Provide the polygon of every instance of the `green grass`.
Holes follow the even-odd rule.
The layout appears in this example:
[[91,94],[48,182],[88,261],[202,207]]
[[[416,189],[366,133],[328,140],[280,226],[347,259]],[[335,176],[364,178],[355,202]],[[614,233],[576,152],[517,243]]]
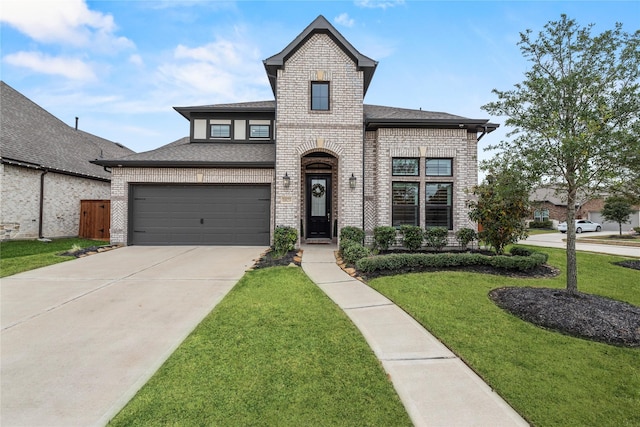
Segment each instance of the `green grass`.
[[411,425],[410,420],[378,361],[360,334],[343,312],[328,299],[298,268],[275,267],[248,272],[221,303],[212,311],[111,423],[115,426],[155,425],[294,426],[330,425],[335,426],[388,426]]
[[[565,273],[554,279],[516,279],[498,276],[459,272],[438,272],[378,278],[370,281],[370,285],[395,301],[455,352],[475,370],[524,417],[535,426],[640,426],[640,349],[621,348],[567,336],[540,328],[519,319],[498,308],[486,295],[492,289],[505,286],[527,286],[565,288]],[[578,252],[579,289],[584,292],[602,295],[640,305],[640,271],[625,268],[611,264],[625,258]],[[565,269],[565,251],[544,248],[550,255],[549,264]]]
[[558,233],[558,230],[556,229],[540,229],[530,228],[527,230],[529,235],[533,235],[546,234]]
[[0,242],[0,277],[4,277],[26,271],[70,260],[75,258],[68,256],[59,256],[58,254],[72,249],[73,246],[85,247],[105,245],[109,242],[77,238],[67,238],[65,239],[56,239],[49,242],[43,242],[36,240],[21,240]]

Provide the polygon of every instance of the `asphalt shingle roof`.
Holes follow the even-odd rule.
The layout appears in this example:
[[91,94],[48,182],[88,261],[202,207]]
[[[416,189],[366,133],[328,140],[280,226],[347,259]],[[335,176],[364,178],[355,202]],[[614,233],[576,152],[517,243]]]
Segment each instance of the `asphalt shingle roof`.
[[80,130],[75,130],[33,102],[4,82],[0,80],[0,156],[3,162],[35,167],[41,167],[60,172],[101,179],[110,179],[110,174],[101,166],[89,162],[99,158],[116,158],[126,156],[134,152],[119,144]]
[[168,166],[172,165],[181,166],[252,166],[273,167],[275,163],[275,144],[266,143],[262,144],[228,143],[213,142],[209,143],[190,143],[189,137],[185,137],[154,150],[134,154],[118,159],[100,161],[97,163],[112,166],[122,165],[131,166],[151,166],[150,162],[159,166]]

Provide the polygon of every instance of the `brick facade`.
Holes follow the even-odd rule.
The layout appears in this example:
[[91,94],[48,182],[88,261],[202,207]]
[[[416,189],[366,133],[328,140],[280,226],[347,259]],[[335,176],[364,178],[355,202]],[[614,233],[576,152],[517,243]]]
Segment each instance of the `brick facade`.
[[[39,237],[40,200],[40,184],[43,171],[4,164],[0,164],[0,186],[1,190],[0,201],[0,239],[4,240],[15,239],[33,239]],[[80,200],[103,199],[108,199],[110,192],[110,184],[106,182],[49,172],[44,175],[43,221],[42,230],[43,237],[49,238],[70,237],[77,236],[79,231],[80,211]]]
[[[450,234],[450,242],[454,243],[454,232],[463,227],[475,228],[475,224],[468,219],[467,201],[469,197],[468,192],[477,182],[477,144],[476,133],[469,132],[465,129],[381,128],[374,132],[367,132],[366,139],[365,170],[370,171],[367,175],[365,183],[365,229],[370,242],[374,227],[392,225],[392,204],[391,189],[393,181],[419,182],[419,225],[424,229],[426,204],[425,184],[431,182],[451,182],[453,186],[453,230]],[[391,169],[393,157],[420,158],[420,177],[393,177]],[[425,176],[425,158],[452,158],[453,176],[447,177]]]
[[[276,138],[277,144],[275,177],[282,177],[286,174],[291,177],[291,185],[286,189],[281,179],[276,179],[276,225],[290,226],[300,231],[300,224],[304,217],[304,210],[299,207],[304,205],[304,183],[301,157],[320,150],[337,158],[337,171],[332,172],[337,191],[337,206],[333,206],[333,220],[337,219],[337,229],[349,225],[362,227],[362,206],[363,94],[363,75],[351,58],[325,34],[315,34],[286,61],[285,66],[278,71],[277,82]],[[310,86],[312,81],[328,81],[330,86],[330,111],[312,111],[310,107]],[[353,173],[356,178],[356,188],[350,188],[349,179]]]

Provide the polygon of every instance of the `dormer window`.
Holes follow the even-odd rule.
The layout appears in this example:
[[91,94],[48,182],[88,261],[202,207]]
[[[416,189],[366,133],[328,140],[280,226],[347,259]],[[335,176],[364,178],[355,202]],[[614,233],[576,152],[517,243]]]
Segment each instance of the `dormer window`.
[[250,132],[250,138],[259,139],[268,139],[270,136],[270,127],[271,126],[262,124],[258,125],[250,124],[249,128]]
[[231,125],[229,124],[212,124],[211,127],[211,138],[230,138],[231,134]]
[[329,82],[311,82],[311,110],[318,111],[328,111],[330,106],[329,99]]

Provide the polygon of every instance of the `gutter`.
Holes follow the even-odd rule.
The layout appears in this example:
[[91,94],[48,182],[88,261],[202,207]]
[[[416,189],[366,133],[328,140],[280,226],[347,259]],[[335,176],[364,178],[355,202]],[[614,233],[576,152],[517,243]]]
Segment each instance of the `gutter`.
[[45,168],[41,174],[40,179],[40,192],[39,215],[39,230],[38,234],[40,239],[44,238],[43,231],[44,204],[44,187],[45,175],[50,171]]

